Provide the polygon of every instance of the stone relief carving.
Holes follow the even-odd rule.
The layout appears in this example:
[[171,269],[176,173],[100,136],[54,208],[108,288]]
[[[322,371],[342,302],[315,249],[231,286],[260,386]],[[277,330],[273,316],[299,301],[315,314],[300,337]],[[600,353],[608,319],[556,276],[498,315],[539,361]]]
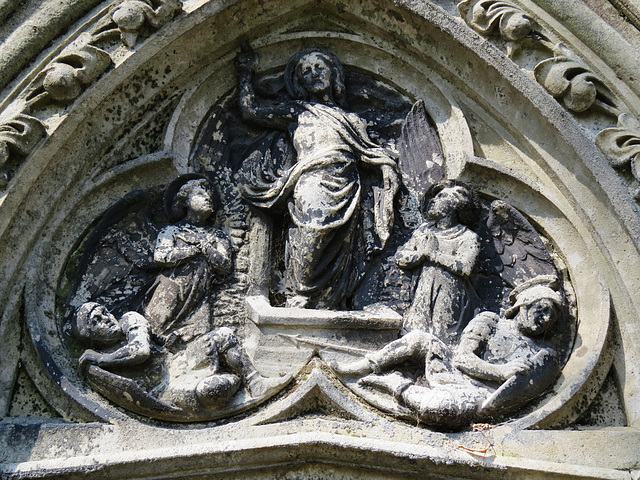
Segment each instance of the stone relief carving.
[[131,0],[125,0],[111,8],[111,17],[119,29],[122,41],[127,47],[132,48],[136,45],[137,39],[143,27],[148,25],[155,29],[158,29],[169,21],[182,10],[182,0],[157,0],[153,1]]
[[[330,52],[310,50],[301,52],[291,58],[284,73],[287,90],[293,101],[274,105],[257,103],[251,79],[257,59],[249,53],[237,57],[240,80],[240,107],[244,117],[270,128],[291,129],[295,154],[294,165],[270,182],[246,185],[242,191],[250,205],[269,210],[286,203],[291,220],[286,239],[286,281],[290,291],[287,297],[287,307],[337,308],[354,290],[357,282],[363,274],[362,262],[355,257],[358,249],[368,257],[375,251],[383,249],[390,235],[394,220],[393,201],[399,187],[399,174],[392,153],[371,141],[361,118],[346,111],[343,67]],[[359,224],[363,219],[362,192],[365,188],[374,191],[372,227],[364,231]],[[369,168],[379,175],[377,185],[367,185],[362,170]]]
[[534,69],[535,78],[547,91],[570,111],[578,113],[585,112],[595,105],[602,108],[608,113],[618,108],[616,100],[601,78],[575,53],[559,42],[549,39],[554,36],[536,24],[535,18],[513,3],[493,0],[465,0],[457,5],[462,17],[469,26],[483,36],[496,35],[506,41],[507,54],[511,57],[520,43],[526,40],[531,40],[548,51],[553,52],[553,57],[538,63]]
[[[114,39],[120,39],[128,49],[132,49],[147,26],[153,29],[159,29],[182,11],[182,0],[125,0],[116,4],[102,17],[89,23],[86,31],[69,41],[68,45],[38,72],[34,73],[33,78],[18,95],[5,111],[10,112],[20,111],[12,118],[0,120],[0,129],[8,133],[0,137],[0,168],[3,177],[0,188],[6,189],[13,173],[41,139],[47,136],[46,119],[53,115],[65,115],[59,109],[59,105],[68,105],[112,66],[115,58],[121,57],[114,48]],[[46,110],[52,103],[57,104],[53,114]]]
[[18,113],[0,120],[0,188],[5,188],[12,176],[12,171],[19,160],[30,153],[34,149],[36,144],[46,135],[46,130],[42,123],[36,118],[26,113]]
[[504,201],[482,199],[469,184],[445,178],[445,156],[423,102],[412,103],[391,88],[354,69],[345,68],[333,53],[315,48],[294,53],[280,74],[258,75],[258,56],[247,47],[237,56],[238,89],[213,107],[194,144],[190,167],[195,173],[181,176],[167,186],[161,200],[159,192],[134,192],[109,210],[82,245],[82,254],[67,268],[74,281],[64,305],[70,347],[89,386],[117,404],[142,415],[173,421],[200,421],[233,415],[278,393],[315,356],[327,363],[348,388],[376,407],[403,418],[415,418],[438,429],[456,429],[476,420],[501,418],[525,406],[552,386],[569,354],[574,327],[566,306],[563,279],[540,235],[521,213]]
[[479,1],[466,0],[458,4],[458,8],[462,17],[469,26],[482,35],[497,35],[507,42],[507,52],[510,57],[514,53],[519,42],[535,35],[539,35],[533,18],[514,5],[509,2],[490,0]]
[[[622,130],[634,131],[628,126],[638,122],[630,107],[625,104],[625,99],[611,91],[601,75],[597,75],[579,54],[563,45],[558,34],[538,25],[533,16],[514,3],[491,0],[464,0],[457,5],[463,19],[468,25],[483,36],[497,35],[500,39],[505,41],[506,52],[511,57],[522,43],[529,40],[554,56],[537,63],[533,70],[534,77],[549,93],[569,111],[578,114],[597,110],[599,114],[609,118],[613,116],[618,118],[618,127],[602,129],[601,125],[593,137],[594,142],[612,166],[618,169],[634,198],[638,201],[639,181],[632,168],[631,175],[626,175],[620,167],[630,164],[626,153],[632,148],[633,142],[628,136],[621,136]],[[622,147],[611,142],[614,137],[626,144]]]
[[554,50],[555,57],[541,62],[534,69],[535,79],[555,98],[562,101],[566,108],[574,112],[584,112],[594,105],[598,97],[605,99],[612,96],[604,84],[579,57],[562,45],[555,45]]
[[86,86],[90,85],[94,81],[111,65],[112,61],[108,53],[90,44],[93,39],[90,34],[85,33],[61,52],[42,73],[40,81],[45,91],[52,99],[62,102],[70,101],[78,97]]
[[[118,231],[115,237],[103,236],[97,240],[100,244],[87,268],[81,286],[93,289],[93,298],[107,299],[111,293],[111,303],[120,311],[136,305],[143,314],[128,310],[118,319],[103,305],[93,301],[82,303],[75,313],[72,323],[75,337],[85,344],[94,345],[100,350],[86,349],[78,361],[90,385],[109,398],[137,413],[178,421],[214,418],[226,407],[232,411],[242,403],[251,403],[271,395],[289,381],[290,377],[265,378],[257,370],[232,329],[225,326],[213,328],[210,294],[214,283],[223,281],[233,270],[233,250],[229,237],[219,229],[212,228],[208,221],[214,212],[214,192],[207,179],[197,175],[183,175],[167,186],[164,198],[166,217],[175,222],[159,230],[153,249],[134,229],[127,239]],[[121,281],[128,282],[134,268],[145,283],[129,284],[123,289],[114,286]],[[104,252],[111,246],[126,257],[120,265],[112,264],[114,259]],[[99,278],[92,275],[101,269],[112,270]],[[126,264],[134,256],[139,268]],[[246,389],[237,396],[242,384]],[[228,407],[234,396],[239,397]]]
[[[640,165],[638,165],[638,156],[640,153],[640,121],[634,117],[628,114],[623,113],[618,116],[618,123],[616,127],[603,130],[595,137],[596,144],[608,159],[612,166],[617,168],[630,167],[632,175],[636,182],[640,182]],[[636,185],[634,188],[634,196],[638,201],[640,198],[640,186]]]
[[[553,276],[540,276],[522,284],[512,291],[512,306],[501,316],[491,311],[484,311],[475,316],[453,342],[433,334],[439,327],[430,326],[428,331],[415,329],[377,351],[369,353],[361,360],[333,366],[337,372],[349,376],[359,376],[358,384],[367,388],[379,390],[391,395],[386,408],[392,410],[396,401],[410,410],[413,415],[426,424],[442,428],[449,429],[488,419],[493,420],[517,409],[549,388],[560,372],[555,346],[543,337],[553,326],[563,303],[563,295],[551,287],[557,282]],[[397,367],[410,361],[424,362],[424,376],[415,379]]]

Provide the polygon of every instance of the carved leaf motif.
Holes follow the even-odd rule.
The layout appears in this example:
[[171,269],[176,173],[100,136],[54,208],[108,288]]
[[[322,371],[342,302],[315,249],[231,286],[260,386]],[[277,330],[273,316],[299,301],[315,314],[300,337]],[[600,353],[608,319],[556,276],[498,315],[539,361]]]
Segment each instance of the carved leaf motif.
[[555,57],[543,61],[535,67],[534,72],[536,80],[555,98],[559,101],[561,100],[568,109],[574,112],[583,112],[587,110],[594,104],[599,93],[608,98],[610,93],[603,83],[580,58],[564,47],[559,44]]
[[79,96],[83,89],[97,79],[112,63],[110,55],[106,52],[94,46],[89,43],[92,39],[90,34],[84,34],[75,42],[65,48],[58,57],[54,59],[46,70],[42,85],[49,95],[56,100],[61,101],[73,100]]
[[157,0],[153,1],[131,0],[125,0],[114,8],[111,13],[111,17],[118,27],[120,31],[122,40],[127,47],[132,48],[135,46],[141,28],[146,24],[153,28],[158,29],[169,21],[182,10],[182,0]]
[[16,155],[25,156],[31,153],[38,142],[46,135],[46,131],[42,123],[36,118],[24,113],[18,113],[4,122],[0,123],[0,171],[4,170],[13,163],[17,161]]
[[524,12],[509,2],[490,0],[465,0],[458,4],[459,11],[466,23],[479,33],[486,36],[493,34],[497,34],[509,41],[519,41],[529,36],[533,30],[534,26],[533,19]]
[[605,129],[595,137],[595,143],[606,157],[612,166],[616,167],[620,167],[630,163],[634,177],[640,181],[640,121],[634,117],[623,112],[618,118],[618,123],[617,127]]

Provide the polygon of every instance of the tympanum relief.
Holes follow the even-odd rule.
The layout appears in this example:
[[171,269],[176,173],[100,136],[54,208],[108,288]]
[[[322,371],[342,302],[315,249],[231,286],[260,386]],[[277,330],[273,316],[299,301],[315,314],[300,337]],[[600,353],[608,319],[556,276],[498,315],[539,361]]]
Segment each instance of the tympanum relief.
[[342,382],[363,400],[388,413],[441,429],[457,429],[476,421],[501,419],[515,414],[551,389],[570,353],[573,325],[567,298],[568,281],[559,270],[543,239],[524,215],[503,200],[484,198],[469,184],[446,178],[446,157],[423,101],[414,102],[391,86],[354,67],[344,67],[334,53],[316,48],[295,53],[279,73],[258,75],[259,56],[246,46],[236,57],[238,88],[213,106],[193,142],[189,173],[156,190],[133,192],[109,210],[82,243],[67,267],[69,294],[61,296],[69,347],[88,386],[118,405],[137,414],[170,421],[199,421],[231,416],[296,387],[292,381],[312,357],[320,358]]

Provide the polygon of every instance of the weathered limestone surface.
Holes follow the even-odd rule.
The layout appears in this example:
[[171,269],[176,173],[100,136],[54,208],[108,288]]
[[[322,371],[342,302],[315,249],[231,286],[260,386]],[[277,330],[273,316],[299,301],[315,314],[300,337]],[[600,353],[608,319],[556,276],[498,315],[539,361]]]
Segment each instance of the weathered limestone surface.
[[640,478],[640,10],[631,1],[428,0],[231,0],[13,1],[0,3],[0,478]]

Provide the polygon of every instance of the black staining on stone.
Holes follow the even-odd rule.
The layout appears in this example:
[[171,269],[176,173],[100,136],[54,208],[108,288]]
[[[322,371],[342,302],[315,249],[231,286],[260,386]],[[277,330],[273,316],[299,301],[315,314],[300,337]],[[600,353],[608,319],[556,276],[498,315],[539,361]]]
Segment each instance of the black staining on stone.
[[[8,416],[13,417],[57,418],[61,417],[48,403],[36,387],[23,364],[18,367],[17,376],[9,405]],[[22,427],[17,425],[12,434],[16,436],[16,443],[24,442],[24,436],[28,431],[28,427]]]
[[229,275],[234,271],[233,250],[230,236],[211,225],[216,208],[223,208],[210,182],[202,175],[191,174],[179,178],[167,187],[163,200],[160,192],[134,192],[108,210],[81,248],[84,252],[76,265],[68,266],[78,274],[66,304],[65,322],[72,327],[75,338],[68,339],[72,351],[79,345],[86,347],[78,359],[81,370],[90,385],[109,399],[135,413],[160,419],[176,421],[194,421],[211,419],[241,411],[275,393],[287,383],[290,377],[265,378],[258,372],[234,331],[214,319],[220,311],[214,307],[214,297],[228,286]]
[[616,374],[614,366],[612,367],[603,384],[600,391],[590,405],[569,428],[584,427],[623,427],[627,426],[627,419],[619,381]]
[[[301,308],[331,324],[338,316],[368,316],[398,323],[396,329],[383,332],[356,330],[342,336],[314,326],[322,337],[316,352],[329,361],[352,341],[369,349],[356,349],[361,360],[335,361],[334,370],[351,389],[378,408],[403,418],[415,418],[439,430],[459,429],[474,421],[503,419],[516,414],[551,388],[569,354],[575,330],[563,286],[567,285],[539,234],[523,214],[504,201],[481,199],[471,185],[445,179],[445,157],[436,128],[422,100],[414,104],[400,92],[321,49],[297,52],[282,72],[260,77],[255,74],[258,58],[247,48],[238,56],[239,88],[212,106],[196,132],[188,162],[189,175],[177,179],[166,191],[134,192],[110,209],[88,235],[69,264],[67,280],[58,293],[67,326],[78,320],[78,307],[93,311],[116,331],[112,344],[100,344],[97,333],[66,338],[89,384],[113,402],[136,413],[170,421],[197,421],[228,417],[262,401],[282,388],[290,377],[262,378],[253,362],[258,360],[244,350],[245,335],[252,330],[246,312],[247,297],[259,293],[284,322]],[[131,105],[146,105],[131,119],[124,104],[106,110],[109,121],[122,124],[104,168],[161,148],[164,132],[180,96],[167,90],[145,99],[143,95],[171,72],[170,67],[138,73],[122,91]]]

